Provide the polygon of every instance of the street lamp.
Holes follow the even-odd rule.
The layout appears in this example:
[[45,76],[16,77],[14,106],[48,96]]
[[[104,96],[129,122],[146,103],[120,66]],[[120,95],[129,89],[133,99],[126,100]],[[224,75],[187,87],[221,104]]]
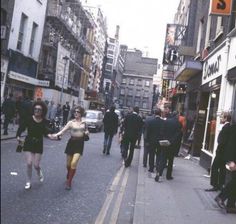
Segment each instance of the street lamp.
[[64,69],[63,77],[61,89],[60,99],[60,103],[62,106],[62,99],[63,95],[64,83],[65,76],[67,63],[69,59],[69,57],[65,56],[61,59],[65,60],[65,64]]

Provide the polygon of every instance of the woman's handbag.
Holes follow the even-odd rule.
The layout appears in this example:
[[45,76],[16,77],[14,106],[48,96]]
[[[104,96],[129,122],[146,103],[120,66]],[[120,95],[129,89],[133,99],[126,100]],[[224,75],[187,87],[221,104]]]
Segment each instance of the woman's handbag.
[[167,147],[171,145],[172,144],[168,141],[170,140],[159,140],[159,142],[160,146]]
[[18,153],[22,152],[23,151],[23,147],[24,143],[23,141],[20,141],[17,146],[16,151]]

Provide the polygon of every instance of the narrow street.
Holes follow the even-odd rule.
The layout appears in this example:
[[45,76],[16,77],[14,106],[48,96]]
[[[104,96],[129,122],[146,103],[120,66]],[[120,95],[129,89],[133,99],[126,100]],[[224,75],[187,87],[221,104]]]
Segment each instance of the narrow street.
[[64,136],[61,141],[51,141],[45,138],[44,146],[45,144],[42,162],[42,169],[44,170],[45,180],[40,184],[34,171],[33,176],[32,188],[29,190],[24,190],[25,178],[25,165],[23,155],[15,152],[16,144],[16,139],[6,140],[1,142],[1,211],[1,223],[8,224],[39,224],[43,223],[47,224],[110,223],[132,223],[137,180],[138,160],[139,153],[136,152],[133,164],[130,169],[124,169],[121,158],[116,136],[114,138],[113,146],[110,157],[102,154],[103,133],[91,133],[90,141],[86,142],[84,154],[79,163],[78,169],[73,184],[73,189],[67,192],[64,188],[66,172],[65,165],[65,156],[64,151],[68,137]]

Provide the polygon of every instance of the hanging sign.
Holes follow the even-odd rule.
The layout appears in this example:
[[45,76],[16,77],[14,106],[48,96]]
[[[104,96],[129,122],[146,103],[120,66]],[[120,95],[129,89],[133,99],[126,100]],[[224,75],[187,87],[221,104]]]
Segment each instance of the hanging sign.
[[210,9],[209,14],[220,15],[226,15],[226,16],[231,14],[232,2],[232,0],[211,0],[210,5]]

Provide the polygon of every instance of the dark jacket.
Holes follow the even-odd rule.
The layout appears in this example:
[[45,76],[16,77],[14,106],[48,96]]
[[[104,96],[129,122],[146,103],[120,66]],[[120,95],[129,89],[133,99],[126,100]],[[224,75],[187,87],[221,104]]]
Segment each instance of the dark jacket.
[[143,121],[141,117],[137,114],[133,112],[132,114],[128,114],[125,118],[124,123],[124,136],[131,139],[135,139],[134,140],[138,138],[139,134],[142,129],[143,125]]
[[218,144],[216,153],[218,154],[219,152],[220,154],[224,153],[224,149],[227,143],[229,137],[230,123],[228,123],[224,125],[221,130],[218,136],[217,140]]
[[15,103],[11,98],[8,98],[3,102],[2,107],[2,111],[6,118],[7,117],[11,119],[15,116],[16,111],[16,107]]
[[236,162],[236,124],[229,126],[228,134],[228,138],[227,142],[225,146],[225,156],[226,162],[232,161]]
[[165,139],[169,140],[172,146],[173,146],[178,143],[180,135],[182,134],[181,130],[181,126],[177,118],[175,117],[171,118],[170,118],[164,121],[163,128],[163,139]]
[[104,118],[103,117],[104,128],[104,132],[109,134],[113,134],[117,133],[118,125],[118,115],[114,112],[109,112],[111,111],[107,112],[106,111]]
[[159,144],[159,140],[162,140],[163,138],[163,131],[162,133],[163,128],[164,120],[159,117],[154,117],[154,118],[147,120],[145,124],[146,127],[145,132],[146,136],[146,140],[149,144],[154,145]]

